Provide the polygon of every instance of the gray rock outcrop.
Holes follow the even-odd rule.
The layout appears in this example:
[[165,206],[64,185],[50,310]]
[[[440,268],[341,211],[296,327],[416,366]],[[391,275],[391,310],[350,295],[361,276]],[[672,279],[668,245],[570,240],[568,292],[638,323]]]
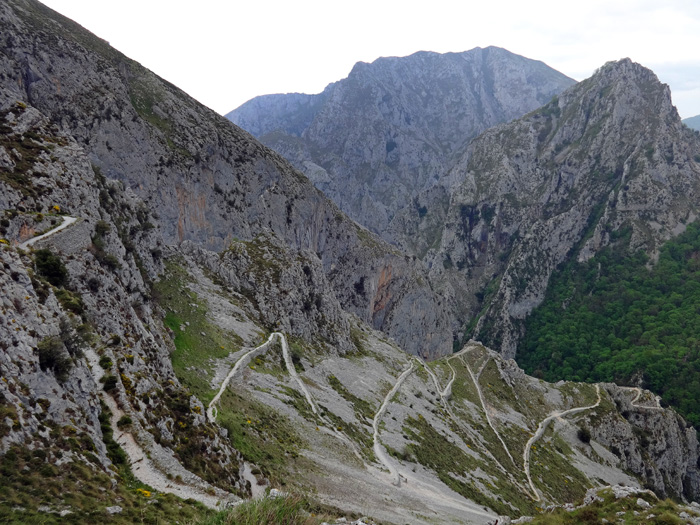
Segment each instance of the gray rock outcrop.
[[432,281],[441,283],[446,296],[456,297],[461,318],[470,318],[482,311],[474,334],[509,357],[515,355],[518,340],[522,333],[522,320],[542,301],[550,277],[559,264],[572,258],[586,260],[629,230],[629,243],[620,249],[644,250],[654,259],[660,244],[679,233],[698,216],[700,168],[700,139],[681,123],[667,89],[651,71],[626,59],[606,64],[596,74],[564,92],[542,108],[514,122],[491,128],[474,140],[448,177],[458,181],[451,192],[433,192],[418,199],[428,210],[423,216],[414,209],[405,210],[394,232],[425,253],[424,259],[431,268]]
[[[170,357],[172,342],[162,327],[157,305],[150,301],[150,282],[162,269],[161,252],[163,241],[154,216],[144,203],[118,181],[108,180],[91,163],[84,149],[69,135],[58,131],[45,115],[1,89],[0,94],[0,149],[15,158],[20,169],[0,173],[3,206],[0,281],[3,291],[0,319],[0,408],[5,416],[0,423],[0,456],[15,450],[35,451],[49,466],[86,465],[114,478],[113,462],[117,460],[108,444],[106,410],[102,396],[111,396],[129,419],[132,432],[158,463],[158,451],[165,459],[198,471],[192,478],[205,479],[234,493],[247,494],[247,488],[239,473],[240,454],[192,412],[178,414],[182,425],[165,440],[155,430],[162,414],[173,412],[174,400],[190,396],[174,375]],[[45,229],[54,230],[64,219],[58,212],[80,217],[78,221],[24,250],[18,244]],[[221,451],[217,458],[201,453],[210,447]],[[98,378],[111,378],[107,394]],[[41,254],[48,259],[48,266],[40,266]]]

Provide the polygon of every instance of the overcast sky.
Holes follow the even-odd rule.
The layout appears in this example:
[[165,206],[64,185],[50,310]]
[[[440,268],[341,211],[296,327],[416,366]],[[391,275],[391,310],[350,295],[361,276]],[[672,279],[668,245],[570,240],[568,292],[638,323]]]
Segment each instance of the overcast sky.
[[683,118],[700,114],[700,2],[696,0],[590,0],[573,3],[556,0],[482,0],[478,3],[470,0],[355,0],[351,2],[317,0],[43,0],[48,5],[109,41],[111,45],[182,89],[223,115],[256,95],[291,92],[318,93],[329,83],[346,77],[356,61],[370,62],[381,56],[405,56],[417,51],[456,52],[493,45],[542,62],[579,81],[585,78],[605,62],[627,57],[654,70],[662,81],[670,85],[675,104]]

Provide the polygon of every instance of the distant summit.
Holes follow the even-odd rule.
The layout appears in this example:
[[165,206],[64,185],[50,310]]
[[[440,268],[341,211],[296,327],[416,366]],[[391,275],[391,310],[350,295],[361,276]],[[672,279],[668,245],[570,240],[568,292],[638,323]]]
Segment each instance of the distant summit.
[[700,115],[696,115],[696,116],[685,119],[682,122],[686,125],[692,129],[696,130],[700,130]]
[[371,63],[357,62],[347,78],[329,85],[322,93],[315,95],[289,94],[257,97],[225,116],[286,157],[352,217],[374,231],[384,232],[394,214],[420,192],[438,183],[470,141],[485,129],[521,116],[547,102],[575,82],[539,61],[531,60],[497,47],[488,47],[457,53],[418,52],[406,57],[380,58]]

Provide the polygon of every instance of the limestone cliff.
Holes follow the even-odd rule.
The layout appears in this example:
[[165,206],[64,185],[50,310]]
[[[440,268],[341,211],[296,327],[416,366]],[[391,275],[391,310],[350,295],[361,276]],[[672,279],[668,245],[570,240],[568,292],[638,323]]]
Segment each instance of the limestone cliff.
[[530,60],[496,47],[487,47],[460,53],[419,52],[407,57],[380,58],[370,64],[358,62],[347,78],[331,84],[319,95],[271,95],[255,98],[228,114],[228,118],[286,157],[353,218],[371,230],[383,234],[395,213],[420,192],[437,183],[471,139],[493,125],[511,120],[540,106],[574,82],[539,61]]
[[630,242],[620,249],[647,251],[653,257],[659,245],[680,232],[699,215],[700,140],[691,130],[683,126],[671,102],[669,90],[651,71],[627,59],[606,64],[595,75],[569,89],[542,108],[512,123],[494,127],[475,139],[449,176],[458,182],[453,191],[421,195],[418,202],[429,211],[422,215],[415,207],[405,210],[394,230],[403,242],[425,252],[433,281],[443,283],[444,294],[460,299],[464,318],[475,316],[482,310],[474,332],[510,357],[514,355],[521,328],[520,322],[541,301],[551,275],[558,265],[572,256],[582,261],[630,231]]
[[[426,362],[403,350],[437,358],[451,342],[448,307],[413,260],[350,220],[277,155],[69,21],[29,0],[0,3],[0,286],[0,521],[110,523],[197,521],[269,485],[310,495],[314,506],[347,517],[369,512],[385,523],[489,523],[503,515],[514,517],[585,496],[587,488],[610,484],[646,485],[660,494],[691,500],[700,498],[697,432],[646,392],[607,385],[544,382],[525,375],[515,363],[471,340],[458,352]],[[636,161],[657,167],[653,180],[684,181],[668,168],[670,153],[685,174],[684,130],[675,142],[658,141],[630,161],[624,192],[636,196],[645,181],[633,167]],[[673,229],[673,218],[685,217],[683,208],[664,208],[664,193],[656,190],[657,233],[635,228],[631,238],[640,246],[653,246]],[[473,251],[490,245],[489,229],[501,212],[481,207],[466,218]],[[576,137],[576,120],[563,118],[578,94],[571,92],[547,134]],[[591,221],[591,235],[583,237],[581,256],[609,241],[608,231]],[[637,66],[624,62],[600,72],[614,79],[616,68],[635,78],[651,78]],[[528,130],[556,112],[531,115],[517,125]],[[647,92],[664,108],[664,95],[652,81]],[[652,127],[676,130],[672,114]],[[438,213],[452,218],[455,204],[448,201]],[[635,209],[620,196],[616,213]],[[574,142],[554,153],[575,156]],[[612,204],[600,211],[613,224]],[[501,248],[519,237],[500,235]],[[418,218],[439,222],[433,210]],[[457,273],[461,261],[455,253],[451,268]],[[444,200],[444,187],[429,198]],[[467,182],[456,195],[469,196]],[[694,185],[683,186],[690,201]],[[478,145],[472,156],[487,155]]]
[[[452,348],[452,318],[446,305],[430,288],[420,267],[352,222],[285,161],[245,133],[71,21],[31,0],[14,0],[0,6],[0,28],[9,36],[0,43],[0,71],[9,96],[33,105],[63,131],[74,137],[106,177],[119,180],[141,197],[157,215],[165,243],[190,240],[206,248],[221,252],[235,239],[251,240],[268,229],[293,248],[315,252],[341,305],[395,338],[408,351],[428,357],[446,354]],[[377,285],[385,268],[393,269],[381,302],[375,297]],[[353,283],[364,282],[363,293],[356,293]],[[402,314],[411,311],[415,317],[409,322]]]
[[[249,494],[249,489],[240,474],[241,455],[197,414],[200,403],[176,378],[170,359],[172,343],[161,321],[159,307],[151,301],[151,281],[162,269],[162,241],[156,218],[141,200],[119,182],[105,179],[73,138],[59,131],[42,113],[0,89],[0,151],[8,161],[0,170],[3,243],[0,247],[2,295],[0,351],[0,449],[5,487],[14,487],[18,480],[10,478],[11,464],[25,465],[26,472],[42,469],[46,493],[79,492],[80,484],[93,477],[94,490],[104,492],[95,502],[116,504],[126,496],[122,489],[112,493],[126,458],[117,450],[113,435],[123,423],[148,452],[152,463],[213,494],[222,493]],[[58,228],[68,215],[78,221],[40,241],[38,234]],[[221,451],[218,457],[202,453],[210,448]],[[41,459],[40,463],[29,464],[27,456]],[[56,497],[46,495],[45,502],[54,504]]]

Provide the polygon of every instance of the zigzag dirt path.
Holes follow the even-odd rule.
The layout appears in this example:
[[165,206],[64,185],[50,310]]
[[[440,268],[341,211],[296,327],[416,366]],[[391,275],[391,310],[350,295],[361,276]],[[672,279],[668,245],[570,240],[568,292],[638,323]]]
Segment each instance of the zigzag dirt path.
[[[452,385],[456,377],[456,372],[450,361],[453,359],[458,358],[467,369],[476,387],[482,406],[482,408],[486,415],[487,421],[495,434],[501,443],[506,453],[515,466],[515,462],[504,441],[490,419],[489,413],[486,405],[478,382],[478,378],[488,362],[488,358],[475,377],[470,368],[464,360],[464,354],[474,349],[474,346],[469,346],[454,354],[445,360],[452,372],[452,376],[446,387],[441,392],[437,377],[430,368],[423,364],[432,379],[436,389],[440,394],[442,404],[456,425],[465,430],[462,423],[455,415],[452,410],[448,401],[451,394]],[[522,489],[527,492],[517,481],[509,470],[505,468],[495,456],[486,447],[485,451],[489,456],[509,478],[511,482]]]
[[327,421],[322,415],[316,403],[308,390],[296,371],[290,354],[288,345],[285,335],[279,332],[274,332],[268,337],[267,341],[243,355],[235,364],[227,376],[222,383],[219,391],[210,403],[207,409],[207,418],[213,424],[218,414],[216,405],[230,382],[237,372],[249,362],[254,357],[267,349],[276,337],[280,339],[282,347],[283,358],[288,372],[295,381],[303,394],[314,415],[318,417],[324,424],[320,429],[324,432],[337,438],[351,448],[351,449],[361,462],[367,466],[355,443],[344,434],[334,428],[331,422]]
[[18,245],[19,248],[25,250],[30,246],[41,240],[46,238],[66,228],[77,221],[78,219],[73,217],[67,216],[63,216],[63,222],[58,226],[41,235],[32,238]]
[[396,392],[398,391],[404,381],[414,370],[414,364],[412,360],[409,367],[400,375],[390,391],[386,395],[373,420],[373,449],[376,459],[387,468],[394,479],[392,483],[398,487],[401,485],[401,475],[394,465],[389,459],[384,449],[379,440],[379,425],[387,406]]
[[532,491],[533,498],[537,501],[541,501],[541,497],[531,477],[530,470],[530,451],[532,446],[543,434],[548,424],[552,419],[595,408],[600,405],[601,399],[600,387],[596,383],[597,401],[595,404],[583,407],[572,408],[562,412],[556,411],[549,414],[539,425],[535,433],[526,444],[523,454],[523,462],[526,475],[529,484]]
[[[516,464],[513,458],[500,434],[493,423],[481,389],[479,381],[477,376],[475,376],[469,365],[462,359],[461,359],[468,371],[475,386],[488,424],[495,434],[502,445],[504,450],[515,467]],[[490,359],[489,357],[487,359],[480,369],[478,375],[480,376],[483,370]]]
[[636,392],[636,396],[634,398],[631,402],[631,406],[635,408],[640,408],[654,410],[663,410],[660,404],[660,396],[656,395],[654,396],[654,400],[657,406],[652,406],[636,404],[638,400],[643,393],[642,389],[638,387],[619,387],[620,389],[625,390],[631,390]]
[[235,364],[222,383],[219,391],[210,403],[207,409],[207,417],[210,422],[213,423],[218,415],[218,411],[216,405],[233,377],[234,377],[238,370],[244,366],[254,357],[259,353],[266,349],[272,342],[277,333],[273,333],[269,337],[267,341],[243,355]]
[[[415,369],[416,364],[413,359],[408,368],[402,372],[389,392],[385,397],[382,404],[376,414],[373,422],[374,434],[374,445],[373,449],[376,457],[389,471],[394,480],[392,483],[399,488],[403,478],[408,485],[410,479],[410,491],[423,495],[427,500],[437,502],[459,510],[464,513],[491,519],[498,519],[497,515],[485,511],[481,508],[470,503],[464,498],[460,496],[456,498],[449,495],[429,481],[409,472],[404,476],[400,474],[398,470],[387,456],[384,449],[379,440],[379,425],[386,408],[405,380]],[[433,379],[436,385],[436,389],[441,392],[441,398],[446,394],[446,390],[440,390],[436,377],[428,367],[426,369]],[[421,360],[420,365],[426,366]]]

